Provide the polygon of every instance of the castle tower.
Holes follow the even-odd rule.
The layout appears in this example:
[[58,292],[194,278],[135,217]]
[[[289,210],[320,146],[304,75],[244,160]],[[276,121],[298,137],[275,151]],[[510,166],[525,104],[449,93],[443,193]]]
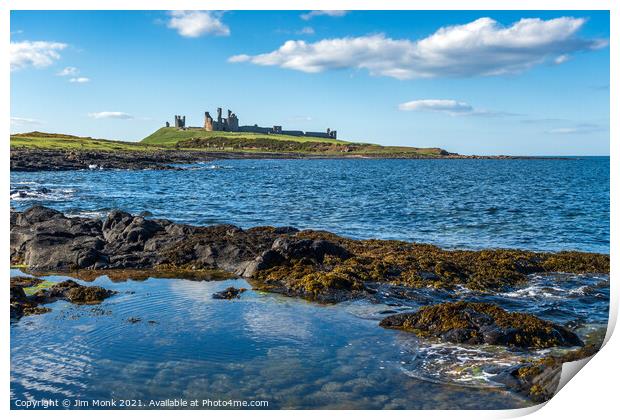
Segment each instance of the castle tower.
[[218,107],[217,110],[217,120],[219,126],[222,122],[222,108]]
[[184,128],[185,126],[185,116],[181,117],[180,115],[175,115],[175,128]]
[[238,119],[235,113],[232,113],[229,109],[228,114],[227,122],[228,130],[232,132],[236,132],[239,131],[239,124]]
[[205,114],[204,127],[206,131],[213,131],[213,118],[211,117],[209,112],[205,112]]

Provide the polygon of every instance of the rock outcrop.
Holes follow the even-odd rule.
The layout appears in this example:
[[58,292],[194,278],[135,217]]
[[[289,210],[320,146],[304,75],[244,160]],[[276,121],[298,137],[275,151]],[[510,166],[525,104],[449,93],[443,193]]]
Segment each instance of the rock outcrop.
[[233,300],[231,299],[239,298],[241,294],[245,292],[246,290],[245,288],[241,288],[229,287],[224,290],[223,291],[214,293],[212,296],[214,299],[227,300]]
[[471,344],[485,344],[529,348],[546,348],[560,346],[584,346],[582,342],[577,335],[563,327],[541,319],[531,314],[508,312],[494,304],[466,302],[460,301],[440,304],[424,307],[413,313],[403,313],[389,316],[381,321],[380,326],[387,328],[399,329],[411,332],[423,337],[435,337],[448,342]]
[[17,319],[23,316],[43,313],[51,311],[50,309],[39,305],[50,303],[59,300],[65,300],[72,303],[79,304],[96,304],[113,295],[114,292],[98,286],[83,286],[74,281],[69,280],[53,284],[49,287],[40,289],[28,297],[23,287],[35,287],[41,284],[43,280],[32,277],[13,277],[10,282],[10,315],[12,319]]
[[181,163],[191,163],[213,159],[211,154],[192,151],[164,150],[124,151],[120,150],[114,151],[68,149],[57,149],[19,148],[11,150],[11,171],[27,172],[44,171],[50,171],[116,169],[136,170],[141,169],[178,169],[173,165]]
[[496,291],[526,283],[528,274],[542,272],[609,273],[609,255],[576,252],[540,253],[517,250],[495,250],[473,251],[446,250],[430,245],[378,240],[354,240],[319,231],[302,231],[289,227],[258,227],[244,230],[232,225],[219,225],[202,227],[179,224],[166,220],[137,216],[118,210],[112,211],[105,220],[70,217],[50,208],[35,206],[24,211],[11,213],[11,264],[22,264],[35,271],[57,271],[115,269],[195,270],[221,270],[248,278],[255,289],[271,291],[323,302],[335,302],[375,293],[370,284],[385,283],[394,286],[412,288],[430,287],[450,290],[456,287],[466,287],[473,290]]

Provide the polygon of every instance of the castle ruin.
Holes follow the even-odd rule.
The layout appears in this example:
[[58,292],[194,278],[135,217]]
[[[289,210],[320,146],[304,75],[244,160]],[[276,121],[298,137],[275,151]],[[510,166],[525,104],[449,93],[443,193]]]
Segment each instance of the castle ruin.
[[[228,110],[226,118],[222,118],[222,108],[217,108],[217,117],[215,120],[208,111],[204,113],[204,122],[203,127],[189,127],[192,128],[203,128],[207,131],[242,132],[265,134],[277,134],[293,136],[307,136],[311,137],[337,139],[337,131],[328,128],[323,132],[306,132],[299,130],[283,130],[282,125],[276,125],[269,127],[261,127],[256,124],[244,126],[240,126],[238,118],[231,110]],[[175,115],[175,128],[186,129],[185,116]],[[166,121],[166,128],[171,125]]]
[[227,118],[222,118],[222,108],[217,108],[217,120],[214,120],[211,116],[209,112],[205,112],[204,125],[204,129],[207,131],[226,131],[235,132],[239,131],[238,119],[234,113],[230,110],[227,111]]
[[181,117],[180,115],[175,115],[175,127],[178,128],[185,128],[185,120],[186,120],[185,116]]

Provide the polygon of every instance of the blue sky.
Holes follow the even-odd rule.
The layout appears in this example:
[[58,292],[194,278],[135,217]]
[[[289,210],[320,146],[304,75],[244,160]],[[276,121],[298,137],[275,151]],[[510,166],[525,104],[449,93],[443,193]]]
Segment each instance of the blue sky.
[[178,114],[186,115],[188,125],[201,125],[204,111],[214,112],[218,105],[236,112],[242,124],[283,125],[285,129],[320,130],[337,128],[340,139],[395,145],[434,146],[466,154],[577,155],[609,155],[609,12],[560,11],[544,12],[486,12],[482,11],[428,12],[362,12],[239,11],[215,12],[113,11],[12,11],[11,16],[11,132],[46,131],[134,141],[142,139]]

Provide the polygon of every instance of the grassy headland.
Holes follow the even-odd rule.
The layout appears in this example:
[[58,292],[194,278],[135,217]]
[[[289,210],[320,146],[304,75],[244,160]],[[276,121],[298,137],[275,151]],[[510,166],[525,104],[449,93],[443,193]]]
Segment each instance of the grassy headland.
[[197,149],[210,151],[245,152],[251,153],[258,152],[293,153],[326,155],[335,156],[339,155],[388,156],[433,156],[447,155],[447,152],[439,148],[422,148],[398,146],[384,146],[380,145],[314,137],[251,133],[207,131],[200,129],[191,129],[181,130],[174,128],[161,128],[141,141],[140,144],[188,149]]
[[134,152],[172,149],[177,150],[236,153],[256,153],[295,154],[336,157],[340,156],[389,157],[436,157],[447,156],[449,153],[439,148],[422,148],[398,146],[387,146],[313,137],[249,133],[213,132],[197,129],[161,128],[139,142],[126,142],[74,136],[70,135],[35,132],[11,135],[10,141],[11,149],[18,149],[22,148],[56,150],[61,149],[110,152]]
[[60,149],[90,151],[101,151],[105,152],[124,151],[138,151],[145,150],[145,145],[139,143],[100,139],[96,139],[89,137],[80,137],[71,135],[35,132],[29,132],[31,133],[15,134],[10,135],[10,145],[11,149],[36,149],[55,150]]

